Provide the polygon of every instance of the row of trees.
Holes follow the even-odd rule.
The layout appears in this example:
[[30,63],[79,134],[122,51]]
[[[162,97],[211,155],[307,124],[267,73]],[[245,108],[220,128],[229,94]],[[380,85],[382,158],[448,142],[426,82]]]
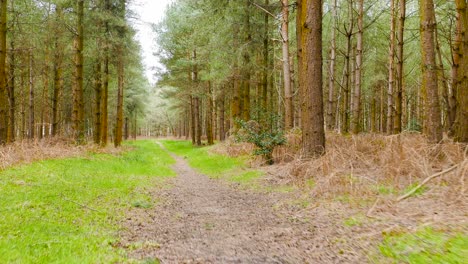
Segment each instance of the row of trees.
[[127,0],[1,0],[0,7],[0,144],[12,142],[16,139],[32,139],[53,136],[71,137],[80,145],[92,137],[97,144],[106,145],[112,136],[115,146],[120,146],[124,132],[126,136],[130,135],[130,126],[136,127],[137,114],[143,113],[146,94],[149,86],[144,76],[144,68],[141,63],[140,48],[133,38],[134,34],[128,19]]
[[[204,135],[210,145],[215,137],[223,140],[228,133],[238,129],[239,120],[255,120],[263,126],[288,131],[296,127],[302,130],[305,155],[321,153],[324,149],[323,127],[343,133],[377,132],[390,134],[399,133],[404,130],[423,131],[433,143],[440,141],[444,130],[459,141],[468,142],[468,72],[467,65],[468,55],[467,12],[466,1],[398,0],[379,1],[347,0],[305,0],[293,1],[283,0],[201,1],[177,0],[169,7],[165,19],[155,30],[158,34],[159,52],[166,70],[160,82],[164,94],[170,101],[170,109],[175,109],[170,128],[175,135],[192,136],[193,144],[200,144]],[[268,118],[272,113],[278,114],[281,118]]]

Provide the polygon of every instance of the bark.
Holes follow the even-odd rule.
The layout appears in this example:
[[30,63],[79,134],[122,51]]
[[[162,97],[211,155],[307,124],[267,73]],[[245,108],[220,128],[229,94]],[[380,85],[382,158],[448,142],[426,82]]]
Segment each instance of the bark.
[[190,108],[191,124],[191,128],[190,132],[191,135],[192,145],[195,145],[196,143],[196,119],[195,114],[196,116],[195,107],[195,100],[193,96],[190,96]]
[[94,71],[95,77],[94,83],[95,97],[95,113],[94,136],[94,140],[95,144],[100,144],[101,142],[102,134],[101,136],[102,128],[101,124],[102,120],[102,116],[101,114],[102,108],[101,104],[102,102],[102,80],[101,73],[102,75],[101,64],[101,60],[100,56],[97,56],[97,60],[95,66],[95,73]]
[[355,81],[353,105],[352,106],[352,116],[351,129],[352,133],[356,134],[360,132],[361,128],[359,123],[361,114],[361,97],[362,75],[362,71],[363,49],[363,39],[364,31],[363,33],[364,7],[364,0],[359,0],[358,3],[359,8],[358,15],[358,30],[357,35],[356,56]]
[[206,121],[206,133],[207,137],[208,145],[212,145],[214,144],[213,127],[213,109],[212,90],[212,86],[210,80],[208,83],[208,95],[207,102]]
[[451,53],[452,57],[451,76],[451,88],[449,93],[448,104],[448,114],[449,130],[450,134],[453,134],[454,125],[456,117],[457,109],[457,103],[456,94],[458,89],[459,81],[458,77],[460,68],[460,62],[463,55],[462,48],[462,38],[463,38],[462,34],[463,30],[460,12],[457,12],[456,19],[455,39],[452,41],[451,39]]
[[194,100],[194,109],[195,123],[195,137],[197,147],[202,145],[201,139],[202,133],[202,128],[200,116],[200,99],[197,97],[195,97]]
[[48,45],[46,45],[45,56],[43,74],[42,73],[43,82],[43,86],[41,104],[41,117],[39,129],[39,138],[41,139],[44,137],[48,136],[48,131],[46,123],[46,119],[47,117],[46,113],[47,109],[47,105],[46,100],[49,88],[49,71],[50,69],[49,64],[50,58],[49,60],[50,52],[48,48]]
[[219,108],[220,106],[219,115],[219,135],[220,141],[224,141],[226,132],[225,131],[225,98],[224,89],[222,89],[221,95],[219,99]]
[[7,38],[6,34],[7,28],[7,0],[0,0],[0,145],[6,144],[7,140],[7,135],[8,125],[7,121],[8,111],[7,89],[6,76],[6,58],[7,54],[6,43]]
[[74,57],[75,71],[73,93],[73,109],[72,114],[73,132],[73,136],[77,144],[83,144],[85,140],[84,115],[83,88],[83,64],[84,60],[83,56],[84,38],[84,27],[83,23],[84,11],[84,0],[76,0],[77,26],[77,31],[74,38],[74,44],[75,52]]
[[387,96],[387,107],[386,130],[389,134],[393,133],[394,113],[394,101],[393,103],[395,80],[395,40],[396,16],[395,12],[396,8],[395,7],[396,5],[395,0],[391,0],[391,21],[390,36],[389,59],[389,63],[388,68],[389,74]]
[[16,86],[15,79],[16,63],[15,58],[15,47],[14,38],[12,38],[10,42],[11,53],[9,55],[9,81],[7,84],[8,90],[9,112],[9,120],[7,136],[7,142],[11,143],[15,141],[15,130],[16,126],[15,111],[16,110],[15,91]]
[[290,62],[289,43],[289,0],[281,0],[282,8],[282,22],[281,26],[282,46],[282,53],[283,75],[284,95],[285,117],[285,130],[291,130],[294,126],[293,98],[293,94],[291,82]]
[[62,64],[63,52],[59,37],[60,35],[59,29],[60,27],[60,22],[62,18],[62,7],[59,5],[57,5],[56,10],[56,24],[57,30],[54,37],[54,60],[53,65],[54,79],[54,83],[52,101],[52,136],[57,136],[59,132],[59,108],[60,94],[62,93],[63,87],[62,74],[63,76]]
[[456,4],[460,27],[458,31],[459,32],[461,41],[460,46],[460,64],[457,79],[458,80],[456,95],[457,104],[456,111],[456,116],[454,124],[454,137],[456,141],[463,142],[468,142],[468,31],[468,8],[465,0],[455,0]]
[[338,19],[337,10],[337,0],[333,0],[332,15],[332,23],[331,42],[330,40],[331,48],[330,54],[329,73],[329,77],[327,109],[327,128],[331,130],[335,127],[335,121],[336,123],[334,112],[334,101],[335,103],[334,96],[335,90],[336,60],[336,53],[337,49],[336,42],[337,20]]
[[[269,14],[265,12],[264,17],[264,26],[263,47],[263,60],[262,81],[262,110],[266,112],[268,109],[267,110],[268,103],[267,105],[268,99],[268,80],[269,58]],[[269,4],[269,0],[265,0],[265,5],[268,6]]]
[[305,158],[321,155],[325,152],[325,136],[324,127],[322,77],[322,10],[322,0],[302,0],[301,12],[299,16],[301,27],[301,36],[303,61],[302,66],[304,80],[301,87],[302,124],[303,136],[302,134],[303,154]]
[[251,0],[245,0],[246,5],[245,8],[244,34],[245,42],[243,50],[243,63],[242,86],[242,110],[241,108],[242,113],[242,117],[245,121],[250,120],[250,108],[251,104],[250,100],[250,92],[251,86],[250,88],[251,76],[251,60],[250,49],[252,40],[251,29],[250,13],[251,5]]
[[406,14],[406,0],[399,0],[399,15],[397,37],[396,35],[397,43],[396,59],[397,57],[396,74],[395,108],[394,127],[393,132],[397,134],[402,131],[402,125],[403,103],[403,93],[404,89],[403,84],[403,78],[404,72],[403,68],[404,64],[404,33]]
[[121,45],[118,49],[118,63],[117,67],[118,81],[117,107],[116,122],[115,130],[114,145],[116,147],[120,147],[122,142],[123,124],[123,112],[124,90],[124,71],[123,52],[123,48]]
[[[241,118],[241,97],[242,91],[239,82],[239,69],[237,59],[234,59],[233,68],[233,78],[232,76],[233,82],[232,81],[233,89],[233,98],[231,104],[231,113],[234,129],[234,130],[238,130],[238,125],[237,121]],[[233,27],[233,49],[236,50],[239,48],[238,38],[239,36],[239,27],[237,23]]]
[[436,28],[436,22],[434,19],[434,5],[433,0],[420,0],[421,20],[421,35],[422,53],[423,83],[422,88],[424,92],[425,102],[425,114],[424,131],[430,142],[437,143],[442,139],[442,131],[439,100],[438,95],[438,81],[436,60],[434,35]]
[[30,52],[29,57],[29,116],[28,131],[28,135],[29,139],[31,139],[35,138],[35,108],[34,101],[35,101],[34,97],[34,93],[33,66],[33,57],[32,52]]
[[345,26],[346,42],[345,67],[345,85],[343,89],[342,101],[342,105],[341,109],[342,111],[341,118],[342,116],[341,127],[341,133],[345,134],[349,132],[350,110],[350,103],[351,79],[351,67],[352,45],[352,40],[354,25],[354,21],[353,2],[354,1],[350,0],[348,8],[348,16],[349,22],[347,26]]
[[[118,43],[117,52],[117,64],[118,86],[117,102],[116,123],[115,130],[114,147],[120,147],[122,142],[123,136],[123,126],[124,118],[123,114],[124,100],[125,72],[124,61],[124,57],[125,47],[123,42],[125,37],[126,31],[125,25],[118,28],[118,32],[120,39],[120,43]],[[119,0],[119,11],[120,19],[125,20],[125,15],[126,11],[125,4],[126,0]]]
[[[105,29],[103,49],[103,64],[104,70],[102,93],[102,114],[101,129],[102,127],[101,134],[101,145],[106,146],[108,142],[108,98],[109,76],[109,60],[110,60],[109,56],[110,42],[109,38],[110,30],[109,22],[106,20],[104,24]],[[104,0],[104,7],[106,12],[110,12],[110,0]]]

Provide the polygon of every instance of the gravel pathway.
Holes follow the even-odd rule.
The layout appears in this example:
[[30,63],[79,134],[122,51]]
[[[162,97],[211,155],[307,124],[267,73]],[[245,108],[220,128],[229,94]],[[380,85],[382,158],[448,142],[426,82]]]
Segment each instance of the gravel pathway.
[[155,208],[147,209],[136,208],[130,211],[125,224],[126,230],[122,235],[122,246],[128,249],[132,258],[143,260],[156,259],[164,263],[345,263],[350,263],[356,260],[339,258],[331,249],[330,243],[317,233],[323,225],[330,233],[330,225],[325,217],[323,221],[296,221],[290,217],[291,213],[274,206],[284,200],[284,195],[275,193],[268,194],[238,189],[220,180],[213,180],[194,171],[183,158],[173,155],[176,160],[174,168],[178,175],[168,188],[157,190],[155,194],[161,201]]

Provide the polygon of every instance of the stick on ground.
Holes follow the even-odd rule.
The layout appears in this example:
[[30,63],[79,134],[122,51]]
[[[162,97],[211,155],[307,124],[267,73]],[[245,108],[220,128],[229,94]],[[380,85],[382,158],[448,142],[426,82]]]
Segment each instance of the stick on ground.
[[458,164],[447,169],[432,175],[423,180],[420,184],[405,194],[401,196],[397,199],[397,202],[399,202],[409,197],[414,193],[428,182],[433,179],[442,175],[450,172],[457,168],[460,165]]

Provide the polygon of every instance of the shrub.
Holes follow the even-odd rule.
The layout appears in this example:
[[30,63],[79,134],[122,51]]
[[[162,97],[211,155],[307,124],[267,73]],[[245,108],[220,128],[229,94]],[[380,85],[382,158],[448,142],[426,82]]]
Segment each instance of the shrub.
[[254,155],[260,155],[265,159],[266,163],[270,165],[274,163],[273,156],[273,151],[276,146],[282,145],[286,142],[286,138],[281,130],[277,128],[269,128],[269,127],[260,125],[257,121],[253,120],[248,121],[238,120],[237,121],[241,129],[237,132],[235,137],[236,141],[241,142],[248,142],[253,144],[257,147],[254,151]]

